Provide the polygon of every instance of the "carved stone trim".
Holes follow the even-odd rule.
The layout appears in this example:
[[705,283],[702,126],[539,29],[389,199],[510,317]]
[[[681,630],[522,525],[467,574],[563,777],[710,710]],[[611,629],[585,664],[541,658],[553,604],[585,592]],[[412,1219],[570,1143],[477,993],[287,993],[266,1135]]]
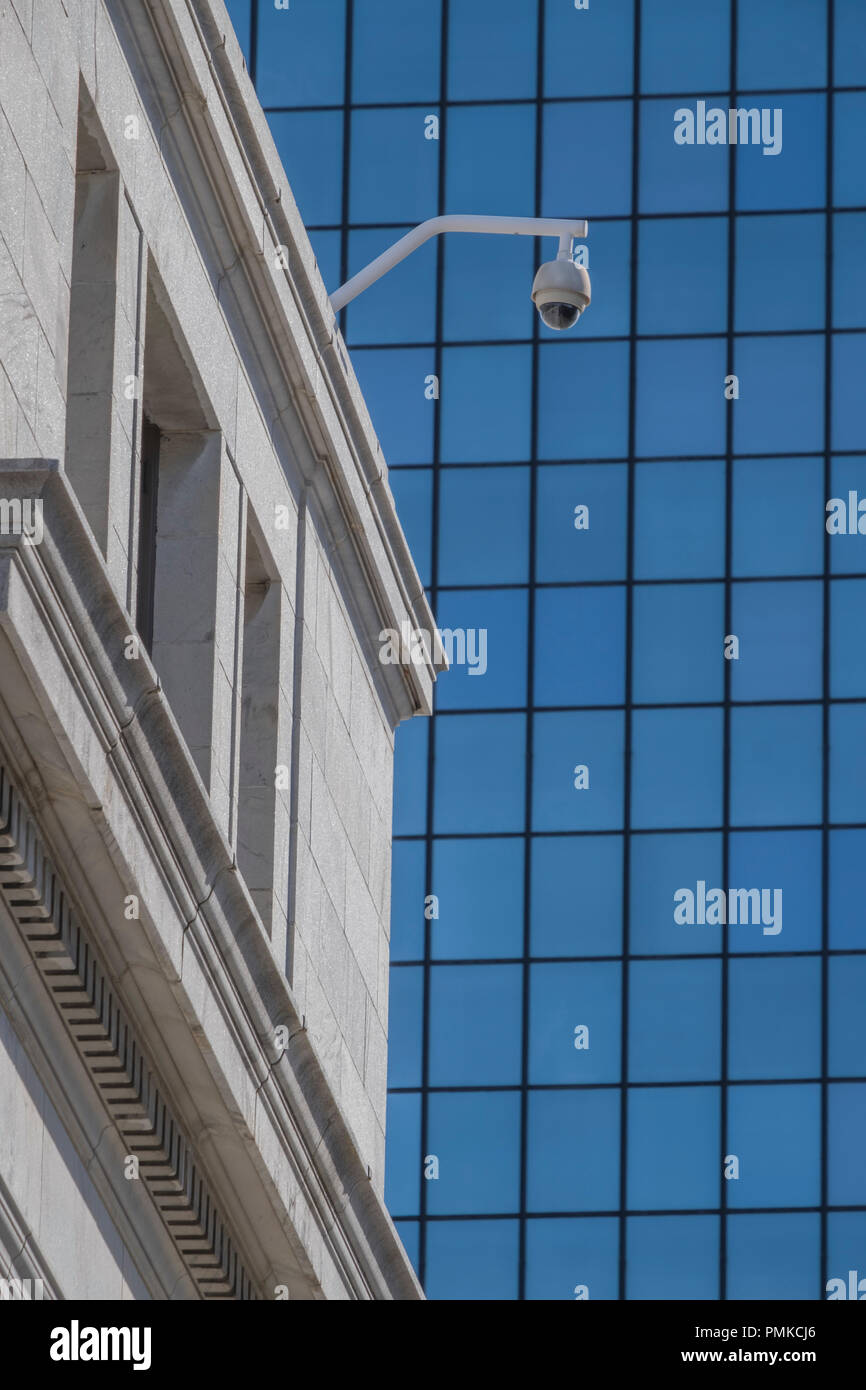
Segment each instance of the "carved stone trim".
[[78,921],[56,869],[45,852],[37,826],[4,768],[0,765],[0,892],[56,1005],[70,1035],[130,1155],[137,1158],[139,1172],[203,1300],[252,1300],[258,1296],[211,1196],[189,1144],[162,1097],[158,1083],[122,1011],[116,995]]

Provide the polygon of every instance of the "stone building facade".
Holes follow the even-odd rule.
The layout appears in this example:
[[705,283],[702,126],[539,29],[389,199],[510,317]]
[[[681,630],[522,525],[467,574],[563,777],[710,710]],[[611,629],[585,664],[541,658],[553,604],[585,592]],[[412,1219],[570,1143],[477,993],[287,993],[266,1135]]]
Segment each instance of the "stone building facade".
[[94,1299],[421,1298],[419,1287],[383,1203],[393,728],[403,719],[430,712],[435,660],[388,666],[378,660],[382,629],[435,629],[389,491],[386,466],[222,0],[0,0],[0,1279],[41,1280],[45,1297]]

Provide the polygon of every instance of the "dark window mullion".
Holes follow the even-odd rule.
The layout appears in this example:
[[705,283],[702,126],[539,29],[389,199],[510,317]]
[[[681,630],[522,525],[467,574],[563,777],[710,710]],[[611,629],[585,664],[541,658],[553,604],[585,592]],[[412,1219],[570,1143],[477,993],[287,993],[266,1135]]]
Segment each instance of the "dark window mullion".
[[149,654],[153,647],[157,532],[160,433],[157,427],[145,418],[142,433],[141,476],[136,627]]

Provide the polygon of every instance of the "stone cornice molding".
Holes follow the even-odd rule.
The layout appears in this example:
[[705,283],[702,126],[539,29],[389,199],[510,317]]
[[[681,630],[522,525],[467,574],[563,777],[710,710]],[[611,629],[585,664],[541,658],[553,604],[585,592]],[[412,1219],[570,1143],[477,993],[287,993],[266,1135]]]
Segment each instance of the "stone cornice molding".
[[[155,1072],[166,1082],[166,1098],[202,1165],[255,1287],[268,1297],[283,1283],[294,1297],[417,1299],[423,1296],[382,1201],[376,1193],[237,867],[231,851],[211,813],[208,797],[148,658],[124,659],[124,643],[133,633],[74,494],[55,461],[0,459],[0,496],[41,501],[45,536],[37,547],[14,535],[0,535],[0,746],[15,744],[13,766],[54,861],[59,864],[131,1025],[147,1043]],[[121,919],[125,894],[138,894],[142,913],[133,933]]]
[[257,1296],[188,1141],[166,1101],[144,1051],[69,900],[69,895],[46,851],[38,829],[5,767],[0,763],[0,892],[109,1115],[122,1137],[126,1154],[136,1163],[135,1177],[143,1181],[202,1299],[250,1299]]

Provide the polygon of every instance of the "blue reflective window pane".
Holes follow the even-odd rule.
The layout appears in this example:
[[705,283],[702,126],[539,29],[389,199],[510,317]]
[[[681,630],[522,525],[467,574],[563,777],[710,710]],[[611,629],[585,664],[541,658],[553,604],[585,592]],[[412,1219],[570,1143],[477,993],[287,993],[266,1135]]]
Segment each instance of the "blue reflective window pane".
[[416,101],[435,101],[439,97],[441,14],[441,0],[434,0],[421,6],[405,4],[405,0],[352,0],[352,100],[357,103]]
[[461,839],[435,839],[433,847],[433,890],[438,900],[438,917],[431,920],[431,954],[433,959],[447,959],[518,956],[522,954],[524,857],[522,843],[511,839]]
[[452,5],[449,11],[448,94],[451,101],[534,97],[536,92],[537,46],[538,23],[537,0],[474,0],[470,5]]
[[439,1158],[439,1178],[428,1182],[427,1190],[428,1210],[435,1215],[515,1212],[519,1204],[520,1095],[515,1092],[433,1092],[428,1099],[428,1153]]
[[625,586],[618,586],[537,590],[535,610],[535,672],[534,695],[536,705],[575,705],[620,704],[624,701],[625,669]]
[[834,334],[832,340],[832,448],[842,450],[863,449],[866,445],[866,413],[863,409],[863,384],[866,373],[866,334]]
[[422,1169],[421,1138],[421,1096],[417,1093],[393,1093],[388,1095],[387,1110],[388,1148],[386,1170],[385,1197],[389,1212],[396,1216],[417,1214],[419,1210],[420,1180]]
[[830,714],[830,819],[834,822],[866,822],[866,705],[831,705]]
[[421,1085],[422,1071],[423,973],[422,967],[399,967],[390,973],[388,1025],[388,1087],[417,1087]]
[[719,1218],[712,1216],[629,1217],[627,1221],[627,1269],[626,1298],[653,1300],[714,1300],[719,1298]]
[[731,1207],[778,1206],[811,1206],[820,1202],[820,1085],[740,1085],[731,1087],[728,1096],[728,1151],[739,1159],[739,1178],[729,1182],[727,1188],[728,1202]]
[[622,930],[622,838],[618,836],[593,835],[582,837],[534,837],[532,843],[531,906],[531,949],[534,956],[584,956],[617,954],[621,948]]
[[803,1300],[816,1298],[820,1279],[820,1216],[816,1213],[755,1214],[732,1214],[727,1221],[727,1298],[734,1300]]
[[530,968],[530,1017],[529,1078],[532,1085],[571,1083],[614,1082],[620,1079],[622,981],[620,964],[615,962],[536,964]]
[[709,827],[720,823],[722,810],[722,712],[716,709],[634,710],[632,725],[633,738],[631,822],[635,828],[664,828]]
[[782,459],[737,459],[733,467],[733,527],[732,570],[735,575],[787,575],[799,573],[819,574],[823,571],[824,519],[824,464],[820,458],[786,458]]
[[821,831],[734,831],[729,834],[729,886],[736,888],[758,885],[779,890],[781,898],[768,898],[765,916],[771,920],[760,925],[751,922],[731,928],[731,948],[739,952],[768,951],[819,950],[822,942],[821,863]]
[[[533,826],[535,830],[607,830],[620,828],[622,820],[624,747],[623,746],[623,712],[602,710],[573,713],[545,713],[534,716],[533,796]],[[582,784],[579,789],[575,787],[576,780]]]
[[767,86],[773,87],[822,86],[826,81],[827,57],[827,29],[826,0],[751,0],[738,15],[737,44],[737,70],[739,85],[745,89]]
[[734,445],[736,453],[791,451],[795,452],[816,451],[823,447],[824,417],[824,344],[821,335],[809,336],[739,338],[735,341],[734,371],[739,378],[740,394],[734,406]]
[[560,0],[545,0],[545,59],[544,90],[547,97],[573,97],[579,86],[581,96],[628,94],[633,88],[633,0],[607,0],[604,5],[589,6],[581,10]]
[[398,835],[424,834],[426,828],[426,810],[428,743],[429,724],[425,719],[407,720],[399,725],[395,735],[393,834]]
[[830,587],[831,614],[830,619],[831,648],[830,659],[831,698],[866,698],[866,580],[847,579],[834,581]]
[[823,665],[823,585],[817,581],[790,581],[785,583],[762,582],[735,582],[732,587],[732,632],[739,638],[739,656],[731,663],[731,695],[734,700],[820,699],[822,691]]
[[[581,331],[590,333],[593,337],[628,334],[630,325],[631,241],[631,224],[629,220],[603,221],[592,219],[590,241],[578,244],[585,249],[587,258],[585,262],[593,280],[604,287],[602,294],[595,297],[589,311],[590,317],[581,319]],[[537,319],[541,340],[561,340],[561,334],[547,327]]]
[[[543,120],[542,216],[589,216],[588,208],[598,217],[624,214],[631,212],[631,169],[632,103],[628,101],[580,101],[545,105]],[[581,204],[578,210],[562,209],[564,190],[573,189]]]
[[828,1200],[831,1205],[866,1205],[866,1166],[863,1162],[863,1155],[866,1150],[866,1084],[861,1083],[834,1083],[828,1089],[828,1145],[829,1155]]
[[535,1219],[526,1223],[526,1298],[532,1300],[574,1300],[579,1289],[585,1289],[590,1299],[616,1299],[618,1295],[619,1223],[616,1218],[600,1217],[596,1218]]
[[390,957],[392,961],[422,959],[424,951],[425,843],[421,840],[394,840],[392,847],[391,909]]
[[440,674],[435,689],[436,709],[504,708],[525,705],[527,669],[527,591],[485,590],[440,591],[437,608],[437,624],[451,662],[449,670]]
[[866,12],[860,0],[835,0],[834,9],[834,82],[842,86],[862,85],[864,71],[866,67]]
[[512,1300],[518,1297],[518,1268],[519,1224],[516,1220],[472,1221],[434,1221],[427,1226],[426,1242],[425,1293],[429,1300],[463,1301]]
[[[802,1078],[821,1076],[821,962],[818,956],[770,959],[731,959],[729,967],[728,1067],[732,1080]],[[742,927],[731,927],[731,935],[736,944]]]
[[440,140],[425,138],[425,122],[427,114],[420,108],[355,109],[352,114],[349,213],[351,222],[378,224],[389,222],[419,223],[436,212]]
[[[832,1278],[843,1280],[845,1294],[850,1297],[851,1283],[849,1273],[852,1269],[856,1271],[854,1282],[857,1286],[858,1302],[866,1292],[866,1211],[829,1212],[827,1219],[828,1285]],[[832,1291],[825,1286],[822,1294],[828,1294]],[[838,1286],[833,1292],[839,1293]]]
[[659,340],[637,343],[637,453],[644,456],[688,455],[723,453],[725,438],[725,401],[723,389],[726,372],[726,345],[723,339],[700,340]]
[[[825,261],[825,218],[823,214],[803,215],[779,215],[739,217],[736,223],[736,269],[735,328],[737,332],[779,330],[824,329],[824,276],[813,272],[815,267]],[[807,255],[809,271],[803,263]]]
[[526,582],[528,575],[528,539],[525,520],[529,504],[529,474],[526,468],[467,468],[443,470],[440,479],[439,559],[439,583],[447,585],[464,585]]
[[712,5],[695,5],[692,0],[656,0],[650,5],[644,5],[641,26],[641,87],[644,92],[705,91],[725,86],[729,83],[730,19],[729,0],[722,0]]
[[866,1076],[866,1031],[863,1027],[863,1001],[866,996],[866,956],[832,956],[829,961],[829,992],[828,1005],[829,1053],[828,1069],[830,1076]]
[[810,824],[821,820],[821,709],[817,706],[775,706],[771,707],[735,708],[731,711],[730,739],[731,745],[731,822],[737,825]]
[[377,433],[389,464],[428,464],[432,463],[434,402],[425,399],[425,379],[435,368],[433,348],[394,350],[383,349],[353,349],[352,361]]
[[703,217],[641,220],[639,234],[639,264],[640,288],[637,307],[639,332],[651,334],[724,332],[727,320],[727,219]]
[[684,887],[696,894],[699,880],[711,885],[720,884],[722,862],[721,835],[708,833],[634,835],[631,839],[630,906],[630,948],[634,954],[689,954],[719,952],[722,946],[722,930],[720,926],[678,923],[675,919],[675,894]]
[[256,89],[262,106],[323,105],[341,103],[344,95],[345,0],[295,0],[289,9],[278,9],[272,4],[258,7]]
[[861,907],[866,893],[866,831],[857,829],[846,830],[834,830],[830,832],[829,864],[829,881],[830,945],[832,949],[866,949],[866,921]]
[[519,965],[437,965],[430,970],[429,1079],[432,1086],[510,1085],[519,1083],[521,1070],[521,1037],[522,969]]
[[[749,118],[750,142],[736,145],[736,205],[741,210],[758,210],[816,208],[824,206],[826,190],[826,99],[824,95],[750,94],[737,97],[737,108],[760,114]],[[727,108],[728,100],[720,104]]]
[[525,459],[530,453],[530,427],[532,372],[532,354],[529,346],[487,346],[446,348],[442,353],[441,411],[441,460],[447,463],[508,461]]
[[720,1073],[721,1033],[721,970],[719,961],[634,961],[629,968],[629,1050],[628,1077],[633,1082],[692,1081],[719,1080]]
[[536,577],[541,582],[553,582],[625,578],[627,525],[627,468],[623,465],[583,465],[552,468],[541,467],[538,471],[536,559]]
[[342,217],[342,176],[343,134],[342,115],[338,112],[288,112],[270,113],[268,119],[270,128],[300,213],[306,224],[339,224]]
[[[728,171],[729,149],[726,145],[713,146],[675,143],[674,132],[682,118],[676,115],[684,109],[695,111],[695,102],[666,99],[641,101],[639,210],[643,213],[703,212],[725,211],[728,203]],[[707,94],[708,105],[728,105],[728,97],[715,98]],[[669,43],[669,49],[674,50],[680,46]]]
[[446,340],[476,339],[481,335],[495,341],[511,338],[530,338],[535,311],[529,295],[534,271],[533,240],[529,237],[496,235],[451,235],[444,238],[443,335]]
[[529,1096],[527,1172],[527,1208],[531,1211],[593,1211],[617,1209],[619,1196],[619,1144],[620,1122],[618,1089],[559,1091],[534,1091]]
[[250,45],[251,31],[250,27],[251,9],[251,0],[226,0],[228,12],[248,68],[250,64]]
[[435,803],[434,826],[437,833],[458,834],[522,831],[524,822],[525,716],[510,714],[492,715],[449,715],[438,720],[435,749]]
[[719,1189],[720,1090],[717,1086],[697,1087],[644,1088],[629,1091],[628,1100],[628,1206],[638,1210],[703,1208],[717,1206]]
[[[863,206],[866,202],[866,170],[862,156],[862,133],[866,119],[866,92],[837,93],[834,98],[834,136],[833,201],[836,206]],[[863,84],[862,71],[857,82]]]
[[833,325],[837,328],[866,328],[866,259],[861,252],[866,240],[866,214],[849,212],[835,214],[833,218]]
[[542,344],[539,356],[538,453],[542,459],[601,458],[625,456],[628,448],[628,345],[624,343],[570,343]]
[[636,579],[723,577],[725,566],[725,470],[723,461],[638,463],[635,473],[634,575]]
[[446,205],[449,210],[488,214],[530,216],[534,214],[536,114],[534,105],[455,107],[449,111],[446,180]]
[[833,458],[831,466],[831,488],[832,498],[827,500],[825,526],[832,524],[830,547],[830,569],[835,574],[866,573],[866,457]]
[[724,692],[722,643],[724,620],[724,586],[714,584],[657,585],[635,587],[633,595],[633,675],[632,698],[637,703],[721,701]]
[[[435,245],[430,241],[377,281],[347,307],[346,343],[400,343],[407,339],[407,323],[411,323],[411,339],[417,342],[433,341],[435,336],[436,290],[436,262]],[[349,277],[355,275],[397,240],[401,233],[392,229],[362,229],[351,232],[349,239]]]
[[411,468],[399,468],[389,472],[388,480],[397,505],[398,516],[410,546],[413,558],[423,585],[429,585],[431,576],[432,520],[432,475],[429,469]]

